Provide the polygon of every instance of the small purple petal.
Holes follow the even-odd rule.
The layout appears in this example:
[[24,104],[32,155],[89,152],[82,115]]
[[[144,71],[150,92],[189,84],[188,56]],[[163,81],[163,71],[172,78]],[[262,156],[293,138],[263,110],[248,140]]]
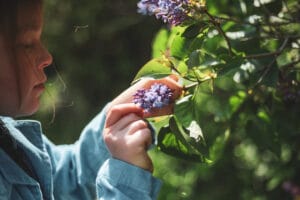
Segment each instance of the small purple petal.
[[145,89],[139,90],[132,96],[134,97],[133,102],[138,105],[142,107],[146,112],[150,112],[153,108],[161,108],[170,104],[172,96],[173,96],[173,91],[165,85],[163,84],[154,83],[148,90]]
[[138,12],[147,15],[155,15],[157,19],[162,19],[163,22],[168,23],[174,25],[178,25],[182,23],[187,19],[189,11],[189,6],[190,0],[142,0],[137,4],[138,8]]

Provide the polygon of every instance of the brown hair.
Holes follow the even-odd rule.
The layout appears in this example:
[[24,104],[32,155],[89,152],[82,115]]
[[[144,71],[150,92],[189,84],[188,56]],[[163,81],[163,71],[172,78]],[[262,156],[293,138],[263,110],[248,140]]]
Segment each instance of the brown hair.
[[[21,83],[20,80],[21,75],[18,69],[18,68],[23,67],[17,62],[16,57],[16,42],[18,31],[18,16],[20,11],[24,8],[24,9],[32,7],[37,5],[42,7],[42,0],[0,0],[0,34],[2,45],[4,45],[5,50],[8,54],[4,56],[8,56],[11,63],[10,63],[14,71],[15,69],[16,80],[20,86]],[[18,87],[18,92],[21,98],[21,89],[22,88]],[[2,59],[1,56],[0,59]]]
[[4,36],[6,43],[14,41],[15,37],[16,37],[17,19],[17,6],[18,0],[9,0],[11,1],[4,0],[0,0],[0,35],[1,33],[3,37]]
[[17,31],[17,21],[18,7],[38,4],[42,5],[42,0],[0,0],[0,34],[2,34],[5,38],[7,43],[8,42],[12,42],[15,40]]

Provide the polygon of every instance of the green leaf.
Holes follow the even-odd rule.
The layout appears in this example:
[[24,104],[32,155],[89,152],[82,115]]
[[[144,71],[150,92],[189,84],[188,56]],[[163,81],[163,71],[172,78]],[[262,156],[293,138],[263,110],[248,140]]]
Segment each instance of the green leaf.
[[[172,43],[170,47],[171,55],[172,56],[180,60],[184,59],[186,57],[192,52],[197,49],[200,49],[202,45],[204,38],[205,33],[206,35],[206,29],[202,30],[198,30],[203,32],[198,32],[198,34],[195,33],[194,32],[188,28],[191,28],[189,27],[185,30],[181,30],[175,35]],[[191,35],[197,35],[192,37]]]
[[276,15],[282,10],[283,6],[282,1],[276,0],[274,0],[269,3],[262,5],[265,6],[269,11],[270,12]]
[[270,125],[271,121],[270,116],[268,114],[264,109],[260,109],[257,114],[258,118],[259,118],[266,123],[269,123]]
[[264,76],[262,81],[261,84],[271,87],[276,88],[276,86],[278,81],[279,75],[280,77],[279,73],[280,74],[277,64],[276,64],[272,66],[272,70],[271,68],[265,77]]
[[230,135],[230,130],[227,129],[224,133],[223,135],[219,135],[215,140],[213,144],[211,146],[209,150],[210,154],[210,159],[215,162],[217,160],[221,157],[224,151],[224,149]]
[[238,95],[231,96],[229,100],[230,110],[231,114],[232,114],[238,110],[238,109],[245,100],[246,98],[246,93],[244,91],[240,91],[236,94]]
[[183,36],[187,38],[191,38],[192,39],[198,36],[199,33],[203,31],[203,29],[207,27],[207,23],[201,22],[199,22],[199,23],[191,25],[192,26],[187,27],[183,33]]
[[223,76],[231,75],[240,69],[240,67],[244,61],[244,57],[243,59],[242,55],[236,55],[232,57],[229,56],[225,54],[221,54],[223,55],[220,55],[220,59],[222,59],[224,63],[222,63],[214,68],[217,70],[219,78],[221,76]]
[[168,75],[171,74],[171,62],[166,59],[162,58],[154,58],[148,62],[139,70],[134,79],[134,81],[135,81],[143,77],[147,77],[160,78]]
[[162,151],[176,156],[177,154],[185,156],[188,151],[187,150],[186,146],[177,138],[175,134],[173,134],[170,128],[171,127],[163,127],[160,131],[158,135],[158,146]]
[[[165,127],[161,129],[158,135],[158,148],[163,152],[172,156],[186,160],[197,161],[199,161],[199,157],[198,155],[192,154],[188,154],[188,152],[187,147],[183,144],[181,140],[179,140],[177,136],[171,131],[169,127]],[[204,162],[206,160],[204,159],[205,158],[201,159],[200,160]]]
[[189,144],[187,141],[188,140],[188,136],[187,134],[182,127],[182,126],[178,120],[174,117],[172,117],[171,119],[170,117],[169,125],[172,131],[182,143],[186,146],[187,150],[187,152],[185,153],[193,154],[197,153]]
[[201,142],[205,144],[205,143],[201,127],[200,126],[195,120],[193,120],[186,129],[189,131],[189,136],[194,139],[197,143],[201,141]]
[[206,158],[199,152],[195,146],[199,146],[195,139],[190,137],[189,136],[186,132],[185,130],[175,117],[171,117],[169,122],[169,126],[161,128],[159,133],[158,136],[158,146],[160,150],[168,154],[188,160],[191,160],[199,162],[209,163],[210,161]]
[[158,133],[160,129],[168,125],[169,123],[170,116],[168,115],[164,116],[160,116],[151,118],[147,118],[147,120],[155,130],[156,133]]
[[169,31],[165,29],[161,29],[156,35],[152,45],[152,56],[153,58],[160,57],[163,55],[167,48],[169,38],[170,34],[170,32]]
[[192,95],[187,95],[189,96],[186,96],[177,101],[174,108],[174,114],[183,126],[188,126],[194,119],[193,108]]
[[195,50],[197,51],[193,51],[190,55],[187,61],[187,66],[190,68],[197,66],[201,65],[200,64],[200,51]]
[[179,61],[176,66],[177,70],[182,74],[183,77],[188,71],[188,66],[187,66],[185,61]]
[[[212,52],[216,54],[220,54],[219,50],[221,49],[222,45],[225,46],[226,46],[226,45],[223,41],[223,38],[221,36],[217,35],[215,36],[207,37],[205,38],[205,42],[203,42],[203,46],[202,44],[201,49],[203,49],[209,52]],[[222,52],[224,53],[228,53],[227,49],[226,51]],[[222,42],[224,43],[223,45]]]
[[194,50],[189,56],[189,58],[187,62],[189,68],[196,67],[198,67],[202,69],[218,65],[222,63],[224,63],[217,55],[210,53],[204,50]]

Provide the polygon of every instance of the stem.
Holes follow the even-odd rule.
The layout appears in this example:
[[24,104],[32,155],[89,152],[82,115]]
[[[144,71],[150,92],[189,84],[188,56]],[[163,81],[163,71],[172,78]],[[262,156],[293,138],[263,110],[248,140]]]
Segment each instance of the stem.
[[[262,26],[281,26],[288,25],[292,23],[300,23],[296,21],[277,22],[268,23],[262,22],[256,23],[252,23],[245,21],[243,21],[229,17],[219,17],[215,16],[215,19],[220,20],[226,21],[230,21],[240,24],[245,24],[255,26],[259,25]],[[273,17],[278,17],[276,16],[275,16]],[[284,19],[282,20],[287,20],[285,19]]]
[[278,49],[277,51],[273,52],[264,53],[258,54],[249,55],[244,57],[244,58],[249,59],[261,58],[266,57],[272,56],[276,55],[275,56],[281,53]]
[[299,63],[300,63],[300,59],[296,60],[287,64],[284,65],[280,67],[282,70],[287,70],[291,68],[295,65]]
[[271,56],[276,56],[276,57],[280,55],[284,49],[286,45],[288,40],[289,40],[289,37],[285,38],[285,39],[283,43],[278,50],[277,50],[273,52],[264,53],[258,54],[249,55],[244,57],[244,58],[249,59],[261,58]]
[[171,63],[171,70],[173,70],[177,73],[179,74],[177,75],[181,75],[181,72],[179,71],[178,70],[175,66],[173,62],[172,61],[168,61]]
[[204,12],[210,19],[213,24],[217,29],[219,33],[223,36],[227,44],[229,52],[229,55],[232,56],[233,54],[231,45],[229,39],[226,35],[224,31],[222,29],[219,22],[218,22],[214,16],[209,13],[207,9],[205,9]]
[[283,43],[280,48],[275,52],[277,53],[272,55],[274,55],[274,59],[269,63],[267,67],[266,66],[261,76],[258,80],[254,87],[258,85],[269,72],[272,66],[276,61],[277,57],[281,54],[287,44],[287,43],[289,39],[290,38],[285,38],[284,42]]
[[194,87],[198,85],[200,83],[197,82],[193,82],[195,83],[192,83],[188,85],[184,86],[183,90],[186,90]]

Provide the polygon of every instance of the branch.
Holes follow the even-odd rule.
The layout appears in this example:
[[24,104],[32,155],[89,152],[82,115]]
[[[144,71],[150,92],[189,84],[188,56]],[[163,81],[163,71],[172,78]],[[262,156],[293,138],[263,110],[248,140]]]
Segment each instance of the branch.
[[274,52],[272,52],[257,54],[249,55],[244,57],[244,58],[249,59],[261,58],[265,57],[274,56],[274,55],[276,56],[280,54],[281,52],[278,50]]
[[218,22],[214,16],[209,13],[207,9],[205,9],[204,12],[210,19],[213,24],[217,29],[219,33],[223,36],[227,44],[229,52],[229,55],[232,56],[233,54],[231,45],[229,39],[226,35],[224,31],[222,29],[219,22]]
[[287,70],[291,68],[295,65],[299,63],[300,63],[300,59],[296,60],[292,62],[286,64],[280,67],[282,70]]
[[187,90],[196,86],[199,85],[199,82],[196,82],[192,83],[183,87],[183,90]]
[[[241,20],[230,17],[221,17],[215,16],[215,19],[220,20],[226,21],[230,21],[234,22],[238,24],[245,24],[255,26],[279,26],[290,25],[292,23],[299,23],[299,22],[295,20],[293,21],[277,22],[271,22],[265,23],[267,22],[252,23],[248,21],[241,21]],[[281,20],[285,20],[287,19],[283,19]]]
[[287,43],[289,39],[290,38],[285,38],[284,42],[283,43],[280,48],[275,52],[277,53],[272,55],[275,55],[274,59],[269,63],[267,67],[266,66],[261,76],[258,80],[254,87],[258,85],[269,72],[271,68],[274,63],[275,62],[276,62],[277,57],[280,55],[287,44]]
[[283,43],[279,49],[273,52],[272,52],[257,54],[250,55],[243,57],[247,59],[264,58],[262,57],[276,56],[276,57],[281,54],[287,44],[287,42],[289,38],[285,38],[284,42]]

